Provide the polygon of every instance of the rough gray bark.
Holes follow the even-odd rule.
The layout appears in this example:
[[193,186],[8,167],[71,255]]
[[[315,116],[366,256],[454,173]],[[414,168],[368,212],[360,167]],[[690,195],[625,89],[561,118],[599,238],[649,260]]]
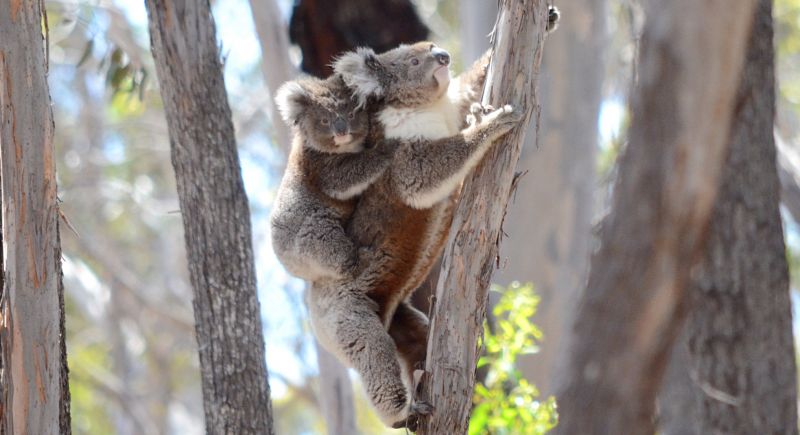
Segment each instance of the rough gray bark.
[[591,223],[594,207],[596,149],[598,143],[597,124],[604,73],[604,47],[607,43],[605,16],[606,2],[601,0],[575,0],[559,3],[563,18],[557,31],[548,36],[540,80],[542,110],[540,140],[531,132],[527,138],[516,170],[527,173],[520,179],[503,226],[506,237],[500,247],[501,266],[495,276],[495,281],[506,285],[513,281],[532,282],[541,301],[533,320],[545,334],[539,353],[520,357],[518,366],[526,378],[532,381],[544,396],[554,393],[554,376],[558,355],[562,354],[574,308],[580,292],[585,286],[591,242]]
[[500,5],[494,42],[494,55],[487,74],[483,102],[498,107],[503,104],[510,104],[526,113],[522,126],[514,129],[491,150],[477,168],[473,177],[464,183],[460,203],[455,213],[451,234],[446,245],[442,269],[432,312],[426,363],[426,376],[421,397],[437,410],[421,421],[420,434],[463,434],[467,432],[475,377],[475,367],[479,353],[476,341],[482,330],[488,289],[496,258],[501,225],[526,129],[522,127],[530,118],[537,119],[539,110],[536,87],[547,22],[547,3],[543,1],[522,2],[503,0]]
[[752,18],[754,0],[738,2],[736,8],[717,0],[678,0],[671,2],[647,2],[647,23],[641,43],[638,89],[634,92],[632,125],[629,144],[620,162],[620,176],[613,195],[612,211],[604,223],[600,250],[593,258],[587,289],[577,311],[568,361],[562,373],[558,397],[560,420],[555,432],[563,434],[653,434],[653,406],[673,341],[680,330],[685,306],[684,290],[688,283],[690,270],[701,253],[724,159],[735,94]]
[[30,0],[8,0],[0,2],[0,161],[2,177],[3,290],[0,302],[0,357],[2,396],[0,411],[0,434],[71,434],[64,325],[64,313],[60,242],[58,230],[58,211],[53,138],[54,125],[49,92],[46,79],[47,70],[42,23],[43,15],[42,2]]
[[183,220],[190,278],[194,292],[194,306],[207,432],[214,434],[273,434],[272,414],[253,257],[249,208],[243,185],[230,110],[227,99],[215,34],[215,28],[208,1],[178,0],[147,0],[151,44],[167,119],[181,212]]
[[746,60],[742,75],[730,137],[729,152],[712,218],[707,251],[690,287],[692,305],[684,332],[688,345],[688,376],[691,380],[693,403],[697,406],[690,434],[797,434],[797,384],[793,342],[789,277],[779,206],[780,192],[773,132],[775,108],[775,83],[772,14],[772,0],[759,0]]

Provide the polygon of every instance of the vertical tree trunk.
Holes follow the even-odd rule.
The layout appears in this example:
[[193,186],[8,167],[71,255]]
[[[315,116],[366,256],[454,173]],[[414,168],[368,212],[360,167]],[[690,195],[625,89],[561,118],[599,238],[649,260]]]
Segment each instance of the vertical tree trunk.
[[[426,364],[427,377],[423,385],[422,399],[432,404],[437,411],[422,420],[420,434],[462,434],[467,433],[478,353],[477,338],[482,330],[488,289],[496,257],[501,225],[526,129],[523,123],[500,141],[477,168],[474,177],[465,182],[460,203],[455,213],[452,232],[445,249],[443,264],[432,313]],[[538,118],[538,98],[536,86],[547,20],[547,4],[543,1],[522,2],[503,0],[500,5],[494,42],[494,57],[488,71],[483,101],[494,106],[509,104],[526,113],[525,121]]]
[[[286,24],[283,20],[276,0],[250,0],[250,5],[256,31],[260,42],[262,58],[261,67],[265,82],[270,93],[274,96],[281,84],[294,78],[298,72],[289,59],[289,51],[288,29]],[[269,109],[272,128],[275,134],[275,143],[287,152],[291,144],[289,127],[281,120],[273,100],[269,99]]]
[[151,44],[167,118],[179,198],[184,227],[190,277],[194,292],[194,306],[207,432],[213,434],[273,434],[271,406],[253,258],[249,208],[243,185],[234,133],[215,36],[215,28],[208,1],[180,0],[147,0]]
[[612,211],[604,223],[600,250],[593,259],[588,287],[578,309],[569,359],[561,378],[565,381],[558,394],[560,421],[556,432],[564,434],[652,434],[654,401],[673,341],[680,329],[685,304],[683,296],[691,268],[701,254],[707,226],[718,185],[741,66],[752,19],[754,0],[737,2],[737,8],[724,1],[678,0],[671,2],[647,2],[648,19],[641,45],[638,89],[634,96],[630,143],[620,162],[620,177],[614,191]]
[[688,342],[688,369],[691,374],[693,402],[698,405],[691,434],[797,434],[797,383],[794,353],[788,271],[779,206],[780,187],[777,171],[773,130],[775,107],[775,84],[772,15],[772,0],[759,0],[752,34],[736,102],[737,109],[730,134],[729,152],[718,197],[712,216],[708,248],[690,289],[693,303],[684,332]]
[[501,266],[494,279],[504,285],[514,281],[533,282],[541,300],[534,320],[544,333],[544,341],[539,353],[520,357],[519,367],[527,379],[531,380],[544,395],[552,394],[556,361],[569,334],[567,330],[579,293],[585,285],[589,259],[595,186],[595,160],[598,141],[597,124],[604,74],[603,53],[606,43],[605,0],[575,0],[558,3],[564,18],[557,31],[548,37],[540,79],[542,114],[540,140],[532,133],[528,135],[517,167],[520,172],[526,171],[513,195],[503,227],[507,235],[500,247]]
[[42,24],[43,15],[42,2],[30,0],[0,2],[0,156],[2,176],[3,291],[0,303],[0,364],[2,368],[2,405],[0,409],[0,434],[70,434],[69,396],[64,327],[64,313],[60,243],[58,231],[58,211],[53,138],[54,128],[50,97],[46,79],[47,69]]

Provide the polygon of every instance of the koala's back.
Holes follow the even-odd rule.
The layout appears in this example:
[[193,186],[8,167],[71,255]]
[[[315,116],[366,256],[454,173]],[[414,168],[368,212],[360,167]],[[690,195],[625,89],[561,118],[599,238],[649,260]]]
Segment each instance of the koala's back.
[[326,195],[320,188],[317,177],[319,171],[324,170],[298,139],[293,145],[284,175],[279,188],[272,213],[270,217],[271,221],[273,246],[278,258],[288,271],[296,276],[305,277],[315,272],[306,270],[309,264],[302,258],[295,258],[302,253],[298,248],[309,229],[318,228],[322,225],[328,225],[332,227],[343,227],[352,214],[355,206],[355,200],[339,200]]
[[389,175],[385,174],[362,195],[348,225],[347,232],[358,245],[372,247],[374,251],[372,261],[380,265],[380,273],[369,280],[368,294],[380,307],[380,317],[386,324],[391,317],[398,303],[405,299],[424,281],[440,254],[445,243],[454,210],[456,194],[430,208],[420,209],[413,208],[402,202],[392,188]]

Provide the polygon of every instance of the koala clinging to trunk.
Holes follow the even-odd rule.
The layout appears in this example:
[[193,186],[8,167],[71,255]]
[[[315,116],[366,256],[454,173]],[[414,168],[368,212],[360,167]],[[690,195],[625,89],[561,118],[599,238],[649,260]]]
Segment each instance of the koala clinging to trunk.
[[286,170],[280,185],[271,218],[272,244],[277,257],[291,274],[307,280],[353,278],[358,265],[359,249],[345,233],[343,225],[353,211],[356,196],[360,194],[384,172],[393,156],[392,144],[366,141],[370,123],[369,114],[352,99],[350,90],[339,76],[333,76],[325,80],[311,78],[285,83],[277,93],[276,101],[284,120],[294,129],[294,138]]
[[[367,246],[369,254],[364,260],[364,270],[354,279],[314,281],[307,295],[312,325],[321,344],[359,372],[371,401],[384,422],[395,427],[405,426],[415,429],[415,415],[431,411],[425,403],[413,403],[412,373],[425,359],[428,319],[405,300],[420,285],[441,253],[448,232],[461,182],[497,139],[519,123],[523,115],[507,106],[483,115],[483,107],[471,105],[483,84],[488,56],[451,83],[448,53],[429,41],[405,45],[379,55],[366,48],[345,54],[334,65],[335,70],[351,88],[359,104],[367,104],[377,97],[378,101],[370,111],[372,123],[368,141],[397,150],[386,171],[362,193],[345,231],[358,246]],[[466,121],[471,106],[475,109],[469,126]]]

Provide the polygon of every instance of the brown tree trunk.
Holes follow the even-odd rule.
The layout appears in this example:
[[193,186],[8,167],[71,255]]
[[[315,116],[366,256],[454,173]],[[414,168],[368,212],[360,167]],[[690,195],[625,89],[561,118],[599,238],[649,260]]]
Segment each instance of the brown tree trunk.
[[64,326],[64,311],[60,243],[58,229],[58,211],[53,138],[54,125],[49,92],[46,79],[47,65],[42,28],[43,11],[41,1],[0,1],[0,161],[2,176],[3,289],[0,305],[0,357],[2,396],[0,411],[0,434],[70,434],[69,395]]
[[684,333],[688,343],[688,368],[693,402],[697,406],[692,434],[797,434],[797,383],[795,367],[788,271],[779,206],[780,187],[777,169],[773,130],[775,107],[775,83],[772,14],[772,0],[759,0],[748,51],[736,102],[737,109],[732,125],[727,163],[723,172],[720,190],[712,216],[708,247],[701,266],[694,276],[690,290],[692,305]]
[[213,434],[273,434],[272,413],[253,257],[249,207],[244,189],[234,133],[215,36],[215,28],[208,1],[180,0],[147,0],[151,44],[167,119],[181,212],[183,220],[190,278],[194,291],[194,306],[207,432]]
[[701,254],[724,160],[726,141],[755,1],[740,1],[735,8],[722,1],[678,0],[671,2],[647,2],[647,25],[641,42],[639,84],[633,100],[633,120],[628,148],[620,160],[620,176],[614,192],[612,210],[603,226],[600,251],[593,258],[588,287],[578,309],[568,362],[561,377],[564,381],[558,396],[560,420],[556,432],[564,434],[652,434],[654,402],[673,341],[680,330],[685,304],[683,296],[690,270]]
[[424,40],[428,37],[429,31],[417,14],[414,4],[409,0],[378,1],[370,0],[300,0],[295,4],[290,24],[290,36],[292,41],[300,46],[303,53],[302,70],[315,76],[326,77],[332,73],[331,60],[342,52],[361,46],[371,47],[378,53],[394,48],[401,43],[411,43]]
[[510,104],[527,114],[521,127],[516,128],[499,142],[476,169],[474,177],[465,182],[460,203],[455,213],[451,234],[445,249],[443,264],[432,313],[426,364],[427,379],[423,382],[422,399],[432,404],[437,411],[421,421],[420,434],[463,434],[467,432],[471,408],[477,358],[479,354],[477,339],[482,330],[488,289],[497,254],[501,226],[524,136],[526,121],[538,118],[538,99],[536,85],[543,47],[548,5],[543,1],[522,2],[503,0],[500,5],[494,42],[494,57],[488,71],[483,101],[494,106]]
[[540,80],[542,111],[540,140],[532,133],[528,135],[517,167],[520,172],[528,171],[520,180],[512,198],[503,228],[507,235],[500,247],[501,267],[495,275],[495,281],[506,285],[513,281],[532,282],[541,300],[533,320],[545,335],[539,353],[521,356],[517,364],[525,377],[534,383],[543,395],[554,394],[554,372],[565,341],[569,334],[567,329],[579,294],[585,285],[590,251],[594,196],[596,186],[595,161],[598,142],[597,123],[604,75],[603,54],[607,41],[605,20],[606,2],[602,0],[574,0],[558,4],[564,18],[557,31],[548,36]]

